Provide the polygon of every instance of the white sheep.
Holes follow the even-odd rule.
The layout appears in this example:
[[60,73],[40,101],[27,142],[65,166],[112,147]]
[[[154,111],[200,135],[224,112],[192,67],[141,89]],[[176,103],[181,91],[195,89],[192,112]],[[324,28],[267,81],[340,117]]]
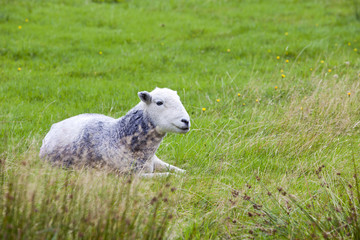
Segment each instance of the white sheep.
[[164,175],[169,173],[152,173],[156,170],[173,170],[177,172],[184,172],[184,170],[166,163],[159,159],[155,154],[163,138],[168,132],[181,133],[187,133],[190,128],[190,118],[181,102],[177,92],[166,88],[157,88],[150,93],[145,91],[139,92],[138,95],[141,101],[124,116],[118,119],[98,114],[82,114],[69,118],[57,123],[53,124],[50,130],[45,137],[40,152],[40,158],[47,159],[51,162],[65,166],[76,165],[86,165],[90,166],[99,165],[105,165],[121,172],[136,172],[145,176]]

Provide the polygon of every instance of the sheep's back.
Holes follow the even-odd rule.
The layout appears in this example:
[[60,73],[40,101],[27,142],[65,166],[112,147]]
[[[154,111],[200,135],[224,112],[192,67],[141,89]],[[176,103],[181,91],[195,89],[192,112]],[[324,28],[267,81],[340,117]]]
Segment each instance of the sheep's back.
[[86,161],[97,160],[95,159],[101,160],[102,156],[98,149],[104,148],[103,143],[109,143],[109,138],[111,138],[112,127],[115,123],[115,119],[99,114],[82,114],[64,120],[60,122],[53,124],[50,130],[44,139],[40,152],[40,157],[45,158],[49,158],[53,161],[61,161],[67,164],[71,164],[78,161],[84,161],[87,157]]

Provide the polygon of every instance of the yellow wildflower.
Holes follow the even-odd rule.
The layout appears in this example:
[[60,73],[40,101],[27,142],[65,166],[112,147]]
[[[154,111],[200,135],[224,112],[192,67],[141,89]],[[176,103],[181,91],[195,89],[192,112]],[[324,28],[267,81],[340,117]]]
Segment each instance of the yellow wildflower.
[[26,18],[25,21],[26,22],[30,21]]
[[102,55],[104,53],[101,51],[99,51],[99,55]]
[[322,60],[319,62],[323,64],[324,62],[324,60]]
[[284,78],[287,76],[284,74],[282,74],[281,77]]
[[21,71],[22,70],[21,67],[18,67],[18,71]]
[[332,70],[330,69],[328,69],[328,71],[330,74]]
[[351,46],[351,42],[348,42],[348,46]]
[[216,99],[217,102],[220,102],[220,99]]
[[247,104],[243,103],[242,105],[245,106]]
[[354,48],[354,51],[357,52],[357,48]]
[[313,71],[312,67],[311,69],[310,67],[310,71]]
[[285,36],[288,36],[288,32],[285,32]]
[[280,58],[280,56],[277,56],[276,59],[279,60]]
[[257,98],[256,100],[257,104],[259,101]]
[[206,110],[206,108],[202,108],[202,111],[205,112]]
[[282,73],[285,71],[282,69],[279,71]]
[[21,30],[22,28],[21,24],[19,27],[18,25],[18,29]]
[[230,52],[231,50],[232,49],[227,49],[227,52]]
[[241,95],[240,93],[237,94],[239,98]]
[[300,107],[300,110],[303,110],[303,107]]
[[289,60],[288,59],[284,62],[289,63]]
[[350,98],[351,93],[349,92],[347,94]]
[[278,88],[278,86],[275,86],[275,90],[279,89]]

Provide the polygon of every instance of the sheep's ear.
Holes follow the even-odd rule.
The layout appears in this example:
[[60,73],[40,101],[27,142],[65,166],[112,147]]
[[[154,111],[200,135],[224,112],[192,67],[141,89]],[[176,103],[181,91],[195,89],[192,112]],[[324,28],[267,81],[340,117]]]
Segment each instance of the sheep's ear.
[[141,91],[143,92],[138,92],[138,97],[139,95],[140,100],[148,104],[150,104],[152,100],[152,98],[149,92],[145,91]]

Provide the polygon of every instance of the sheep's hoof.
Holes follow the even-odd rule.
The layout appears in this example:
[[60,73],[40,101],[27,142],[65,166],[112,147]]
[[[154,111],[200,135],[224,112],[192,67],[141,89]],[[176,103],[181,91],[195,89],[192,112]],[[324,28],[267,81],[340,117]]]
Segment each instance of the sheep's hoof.
[[181,174],[185,174],[187,171],[182,169],[178,169],[174,172]]

